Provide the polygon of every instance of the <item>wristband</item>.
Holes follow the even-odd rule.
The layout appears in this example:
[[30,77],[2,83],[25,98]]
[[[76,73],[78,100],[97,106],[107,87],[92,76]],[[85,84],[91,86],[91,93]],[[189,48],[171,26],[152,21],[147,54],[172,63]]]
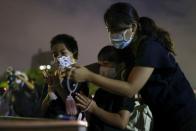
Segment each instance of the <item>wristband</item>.
[[86,108],[81,112],[85,112],[88,111],[91,106],[93,102],[92,98],[90,102],[87,107],[88,108]]

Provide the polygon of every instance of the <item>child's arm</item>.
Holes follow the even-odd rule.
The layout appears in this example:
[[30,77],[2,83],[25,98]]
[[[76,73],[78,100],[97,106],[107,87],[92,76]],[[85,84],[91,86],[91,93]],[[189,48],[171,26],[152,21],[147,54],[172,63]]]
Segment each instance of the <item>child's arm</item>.
[[87,97],[80,94],[77,94],[76,98],[77,100],[77,106],[83,110],[87,111],[88,113],[92,113],[96,115],[100,119],[106,123],[113,126],[123,129],[126,128],[127,125],[130,117],[131,115],[131,113],[127,110],[120,110],[119,112],[115,113],[110,112],[106,111],[103,109],[97,106],[97,105],[94,101]]
[[130,117],[131,115],[131,113],[127,110],[122,110],[117,113],[114,113],[106,111],[101,108],[100,109],[97,105],[96,109],[95,107],[93,113],[97,116],[103,121],[106,123],[111,125],[122,129],[126,128],[127,125]]

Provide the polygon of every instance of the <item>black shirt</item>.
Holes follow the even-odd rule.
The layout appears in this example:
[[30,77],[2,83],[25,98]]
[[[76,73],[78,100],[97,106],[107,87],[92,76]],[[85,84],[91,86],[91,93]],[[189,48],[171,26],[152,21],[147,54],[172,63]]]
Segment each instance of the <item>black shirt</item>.
[[33,90],[29,88],[26,84],[22,83],[18,85],[18,88],[14,89],[13,94],[12,94],[14,97],[13,107],[16,114],[14,115],[25,117],[37,117],[39,114],[39,108],[41,95],[40,90],[41,86],[38,86],[36,83],[34,86],[35,88]]
[[[45,117],[50,118],[56,118],[60,115],[66,115],[65,103],[58,94],[59,93],[55,93],[57,97],[57,99],[55,100],[50,101],[49,106],[45,114],[44,115]],[[76,92],[81,92],[85,95],[88,96],[89,94],[88,83],[86,82],[81,82],[83,83],[78,83],[78,88],[77,86]],[[67,79],[64,79],[62,83],[63,86],[68,93],[67,84]],[[75,82],[70,80],[70,87],[73,91],[74,87],[73,85],[76,84]],[[73,96],[74,98],[74,94],[72,94]]]
[[153,38],[148,38],[141,43],[138,49],[136,57],[134,62],[135,66],[152,67],[155,69],[147,82],[140,92],[143,99],[146,104],[148,104],[152,112],[154,119],[154,129],[159,131],[166,130],[179,131],[184,126],[188,125],[189,123],[194,121],[196,126],[195,117],[196,119],[196,100],[192,89],[189,83],[175,60],[174,56],[163,46],[161,42],[158,41]]
[[[120,111],[121,110],[127,110],[131,112],[132,112],[134,107],[134,103],[133,99],[130,99],[130,98],[117,95],[110,93],[101,89],[98,89],[95,94],[94,99],[95,101],[98,106],[106,111],[116,113]],[[117,130],[119,131],[122,129],[117,128],[106,123],[99,119],[96,115],[92,115],[90,120],[89,123],[89,131],[113,131]]]

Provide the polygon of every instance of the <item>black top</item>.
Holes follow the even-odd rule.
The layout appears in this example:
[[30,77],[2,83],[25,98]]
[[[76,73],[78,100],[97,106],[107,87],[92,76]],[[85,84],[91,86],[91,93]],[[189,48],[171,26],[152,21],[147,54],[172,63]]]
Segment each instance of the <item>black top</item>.
[[[149,79],[140,92],[143,99],[146,104],[148,104],[152,112],[154,119],[154,129],[159,131],[166,130],[178,131],[183,127],[190,125],[190,127],[193,122],[196,126],[196,100],[192,89],[189,83],[178,65],[175,60],[173,56],[161,43],[156,40],[152,38],[148,38],[143,41],[138,48],[136,58],[135,56],[134,64],[135,66],[152,67],[155,69]],[[133,60],[134,58],[130,59]]]
[[13,94],[12,94],[14,98],[13,107],[16,114],[16,115],[24,117],[35,117],[39,116],[39,109],[41,93],[41,87],[39,85],[35,84],[34,87],[35,87],[34,90],[29,89],[29,88],[26,84],[22,83],[23,84],[18,85],[19,87],[13,90]]
[[[57,99],[55,100],[50,101],[49,106],[45,114],[44,115],[45,117],[50,118],[56,118],[60,115],[66,115],[65,103],[57,93],[55,93],[57,97]],[[82,82],[84,83],[78,83],[78,88],[77,86],[76,92],[80,92],[81,94],[81,91],[84,95],[88,96],[89,95],[89,91],[88,84],[87,82]],[[63,86],[68,93],[67,84],[67,79],[64,79],[62,83]],[[74,86],[72,85],[76,84],[75,82],[70,80],[70,87],[73,91]],[[72,94],[73,96],[74,98],[74,94]]]
[[[127,97],[119,96],[108,92],[101,89],[98,89],[95,94],[94,99],[97,105],[101,108],[107,111],[115,113],[119,112],[121,110],[127,110],[131,112],[132,112],[134,107],[134,103],[133,99],[131,99]],[[117,130],[119,131],[122,129],[119,129],[108,124],[107,124],[101,120],[95,115],[91,115],[89,123],[89,131],[113,131]]]

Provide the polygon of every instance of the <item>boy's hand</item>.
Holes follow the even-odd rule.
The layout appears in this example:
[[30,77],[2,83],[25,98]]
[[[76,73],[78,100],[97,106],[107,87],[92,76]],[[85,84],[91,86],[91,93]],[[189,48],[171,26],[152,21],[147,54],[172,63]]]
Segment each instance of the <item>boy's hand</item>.
[[94,100],[87,97],[78,93],[76,93],[76,101],[77,101],[76,105],[84,112],[86,111],[91,113],[92,112],[94,111],[97,106]]

